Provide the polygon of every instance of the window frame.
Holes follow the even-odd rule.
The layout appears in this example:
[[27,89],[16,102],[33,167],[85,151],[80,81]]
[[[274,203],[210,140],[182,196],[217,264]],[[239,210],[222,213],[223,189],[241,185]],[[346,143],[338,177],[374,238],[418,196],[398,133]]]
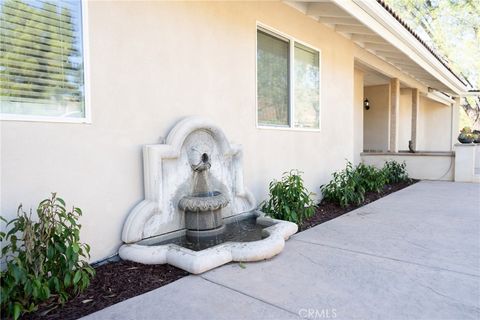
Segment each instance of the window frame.
[[62,123],[85,124],[92,124],[91,106],[90,99],[90,73],[88,37],[88,18],[87,1],[83,0],[80,0],[81,4],[81,24],[83,55],[83,64],[84,68],[83,72],[84,82],[84,116],[80,118],[57,117],[51,116],[30,115],[12,114],[4,114],[0,112],[0,121],[43,122]]
[[[321,104],[322,96],[321,92],[322,72],[322,53],[320,49],[310,44],[262,23],[262,22],[257,21],[255,31],[255,114],[255,123],[257,129],[276,130],[299,131],[316,132],[321,132],[322,107]],[[288,66],[289,70],[288,102],[289,125],[272,125],[260,124],[258,118],[258,61],[257,57],[258,51],[258,31],[266,33],[281,40],[289,42],[289,57]],[[307,128],[295,127],[295,103],[294,99],[295,89],[295,57],[294,53],[295,49],[295,43],[297,43],[318,52],[319,60],[319,84],[318,88],[319,98],[319,111],[318,128]]]

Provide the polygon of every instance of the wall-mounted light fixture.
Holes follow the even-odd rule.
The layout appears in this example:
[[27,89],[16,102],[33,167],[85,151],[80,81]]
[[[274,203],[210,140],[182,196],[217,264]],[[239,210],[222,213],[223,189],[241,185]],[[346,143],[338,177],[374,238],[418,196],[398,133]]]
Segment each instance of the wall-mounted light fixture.
[[369,110],[370,108],[369,100],[367,99],[365,99],[363,103],[365,110]]

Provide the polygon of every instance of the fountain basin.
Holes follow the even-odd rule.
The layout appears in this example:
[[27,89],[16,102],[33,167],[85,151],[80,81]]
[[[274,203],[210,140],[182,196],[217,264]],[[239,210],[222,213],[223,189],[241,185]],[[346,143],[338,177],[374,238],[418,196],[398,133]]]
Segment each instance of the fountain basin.
[[210,237],[222,233],[224,228],[221,209],[225,207],[229,204],[228,198],[218,191],[208,192],[199,193],[188,196],[184,196],[179,202],[179,208],[185,212],[185,226],[187,230],[187,235],[194,237]]
[[[193,274],[199,274],[232,261],[243,262],[257,261],[271,258],[282,251],[286,240],[298,231],[298,226],[294,223],[271,218],[258,211],[255,211],[244,217],[252,216],[256,217],[256,223],[264,227],[262,233],[265,237],[264,239],[248,242],[225,242],[206,249],[197,251],[183,247],[173,243],[156,245],[151,244],[166,241],[168,236],[159,237],[143,240],[134,244],[124,244],[119,251],[120,258],[146,264],[163,264],[167,263],[187,271]],[[175,237],[179,237],[178,233]]]

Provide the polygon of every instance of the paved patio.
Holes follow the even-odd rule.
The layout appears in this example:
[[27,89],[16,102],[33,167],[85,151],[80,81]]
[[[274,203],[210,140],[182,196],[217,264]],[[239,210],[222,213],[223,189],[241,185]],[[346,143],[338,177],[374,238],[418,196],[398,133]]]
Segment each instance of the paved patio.
[[445,182],[421,182],[340,217],[294,236],[281,254],[269,261],[245,264],[246,268],[241,268],[238,263],[226,265],[199,276],[190,276],[163,287],[92,314],[85,319],[318,319],[480,319],[480,185]]

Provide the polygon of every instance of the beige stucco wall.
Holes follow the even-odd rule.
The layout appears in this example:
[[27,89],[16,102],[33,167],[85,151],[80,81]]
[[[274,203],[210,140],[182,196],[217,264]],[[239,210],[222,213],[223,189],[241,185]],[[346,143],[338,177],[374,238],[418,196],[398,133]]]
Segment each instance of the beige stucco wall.
[[[424,151],[451,151],[451,123],[452,112],[451,107],[428,98],[421,95],[418,117],[417,146],[417,150]],[[410,88],[401,89],[400,104],[399,148],[399,150],[408,150],[408,142],[411,138],[412,93]]]
[[375,86],[368,86],[364,87],[364,97],[368,99],[370,104],[370,110],[364,110],[364,123],[363,149],[367,151],[388,151],[389,123],[390,85],[377,85]]
[[452,181],[455,173],[455,157],[451,154],[443,153],[445,154],[437,154],[431,153],[411,155],[407,154],[383,154],[381,155],[363,154],[362,159],[366,164],[373,165],[381,169],[386,161],[394,160],[401,163],[405,162],[409,177],[416,179],[429,180],[441,180]]
[[452,124],[451,119],[451,107],[432,100],[425,97],[420,97],[419,126],[418,139],[419,143],[418,148],[420,150],[435,151],[447,151],[451,150],[451,128]]
[[[314,192],[319,192],[319,186],[329,180],[331,172],[344,166],[344,159],[353,159],[354,148],[353,81],[353,43],[283,3],[255,2],[210,3],[177,2],[99,2],[88,2],[89,47],[92,124],[73,124],[11,121],[1,123],[1,193],[2,215],[12,218],[20,201],[27,208],[34,206],[51,191],[56,191],[70,203],[80,207],[84,210],[82,240],[92,244],[92,261],[115,253],[119,246],[121,229],[129,210],[143,198],[142,145],[159,142],[180,118],[194,114],[210,117],[222,127],[230,139],[244,146],[245,182],[260,202],[266,196],[268,182],[290,168],[302,169],[307,186]],[[255,70],[256,20],[319,48],[322,52],[321,132],[257,129],[255,125]]]
[[363,152],[363,122],[364,120],[363,115],[364,109],[363,104],[364,84],[363,77],[364,75],[362,71],[358,69],[354,69],[354,91],[353,112],[353,116],[354,134],[353,138],[354,142],[354,162],[358,164],[361,160],[360,154]]

